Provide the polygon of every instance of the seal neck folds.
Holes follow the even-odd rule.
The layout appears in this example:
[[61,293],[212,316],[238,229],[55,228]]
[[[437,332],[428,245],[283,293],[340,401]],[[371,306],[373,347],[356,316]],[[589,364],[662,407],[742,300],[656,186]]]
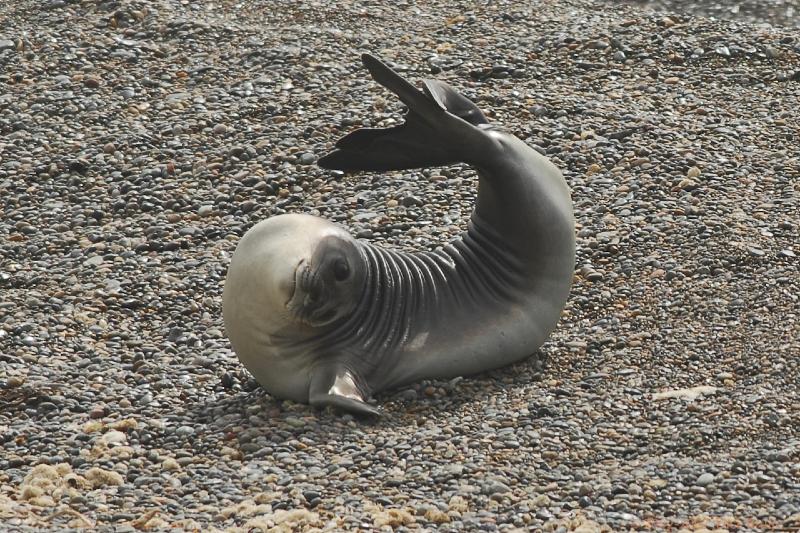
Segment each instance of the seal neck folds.
[[452,320],[452,313],[472,314],[493,304],[503,308],[514,305],[520,294],[519,287],[525,283],[524,267],[511,251],[503,245],[503,240],[474,216],[467,231],[446,245],[431,252],[407,253],[386,249],[356,240],[364,264],[363,287],[353,312],[320,330],[320,334],[302,340],[294,339],[294,348],[309,353],[334,353],[347,359],[367,376],[372,372],[362,370],[379,368],[384,355],[393,353],[400,349],[408,351],[422,348],[429,333],[441,330],[438,320]]

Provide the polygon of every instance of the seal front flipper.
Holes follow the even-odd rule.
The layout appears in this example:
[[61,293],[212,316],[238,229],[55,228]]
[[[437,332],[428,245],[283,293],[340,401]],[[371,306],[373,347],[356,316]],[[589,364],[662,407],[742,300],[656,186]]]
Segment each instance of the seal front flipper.
[[309,392],[309,402],[313,407],[322,408],[329,406],[360,415],[382,416],[381,412],[376,408],[366,403],[367,392],[358,377],[342,365],[334,361],[318,365],[313,369]]
[[376,171],[395,170],[445,165],[469,160],[491,141],[481,126],[489,124],[480,110],[468,99],[444,82],[429,80],[424,80],[424,91],[419,90],[375,57],[365,54],[362,58],[363,63],[376,81],[397,95],[409,107],[404,124],[389,128],[369,128],[356,130],[339,140],[334,151],[320,159],[317,163],[324,168],[351,171],[371,170]]

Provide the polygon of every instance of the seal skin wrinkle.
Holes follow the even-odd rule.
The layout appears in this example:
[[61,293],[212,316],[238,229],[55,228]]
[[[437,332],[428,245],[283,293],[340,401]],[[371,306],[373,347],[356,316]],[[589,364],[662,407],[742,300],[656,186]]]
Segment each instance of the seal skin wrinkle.
[[361,57],[372,78],[397,95],[408,108],[403,125],[384,129],[359,129],[340,139],[332,152],[319,160],[320,167],[348,172],[399,170],[465,162],[478,169],[478,199],[465,232],[444,246],[428,252],[410,253],[382,248],[354,238],[340,226],[320,218],[299,214],[280,215],[258,223],[245,234],[232,257],[223,294],[223,310],[226,332],[239,359],[263,387],[276,397],[363,414],[380,414],[368,401],[372,393],[418,380],[474,374],[521,361],[535,352],[555,327],[570,291],[575,261],[574,219],[569,191],[560,171],[548,160],[516,137],[492,126],[474,104],[445,83],[426,79],[421,91],[371,55]]

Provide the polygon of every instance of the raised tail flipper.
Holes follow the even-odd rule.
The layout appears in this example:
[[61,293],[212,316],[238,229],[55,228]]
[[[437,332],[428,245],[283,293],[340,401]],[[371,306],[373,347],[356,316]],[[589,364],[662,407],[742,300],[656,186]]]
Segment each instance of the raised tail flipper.
[[408,108],[404,124],[395,127],[374,129],[367,128],[354,131],[338,141],[335,149],[317,162],[323,168],[347,171],[376,170],[393,170],[439,166],[465,161],[470,163],[483,144],[491,141],[480,126],[489,124],[481,111],[469,100],[444,82],[433,80],[425,80],[422,92],[375,57],[364,53],[362,60],[365,66],[376,81],[396,94]]

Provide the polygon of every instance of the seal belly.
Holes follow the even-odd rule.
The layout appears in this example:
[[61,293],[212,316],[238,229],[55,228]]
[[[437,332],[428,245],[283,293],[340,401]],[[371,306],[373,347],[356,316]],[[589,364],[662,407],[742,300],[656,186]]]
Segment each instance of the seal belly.
[[526,359],[539,348],[555,325],[556,320],[544,320],[539,313],[532,314],[517,305],[504,307],[498,303],[492,306],[452,307],[438,315],[436,319],[430,320],[425,329],[417,333],[396,355],[396,366],[380,380],[376,380],[376,389],[391,388],[423,379],[444,379],[475,374],[502,367]]

